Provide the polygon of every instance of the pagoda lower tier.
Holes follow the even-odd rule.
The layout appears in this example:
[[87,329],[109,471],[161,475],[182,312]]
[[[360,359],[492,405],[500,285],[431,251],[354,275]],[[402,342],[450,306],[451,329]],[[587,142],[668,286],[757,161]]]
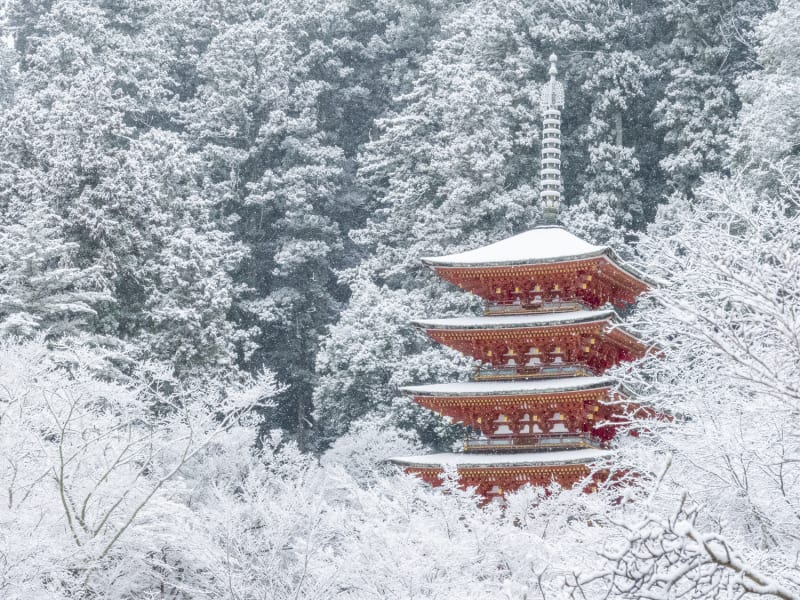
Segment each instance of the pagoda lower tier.
[[415,325],[425,330],[432,339],[466,354],[499,371],[494,375],[515,377],[524,376],[560,376],[568,373],[577,374],[586,373],[587,368],[594,373],[601,373],[623,361],[632,361],[645,355],[647,349],[639,340],[621,326],[614,310],[573,310],[559,313],[533,313],[516,315],[462,317],[414,321]]
[[567,378],[502,381],[485,381],[411,386],[400,389],[412,397],[416,403],[471,428],[476,433],[465,440],[465,451],[494,451],[506,449],[526,449],[570,447],[602,447],[616,434],[614,422],[629,409],[620,394],[615,392],[613,379],[606,377],[571,377]]
[[405,472],[417,475],[433,486],[441,485],[447,469],[454,469],[462,486],[472,488],[487,501],[502,497],[505,493],[514,492],[526,484],[546,488],[555,483],[565,490],[585,481],[585,492],[593,491],[599,482],[607,478],[607,470],[594,468],[598,463],[612,454],[609,450],[595,449],[574,449],[540,452],[495,454],[477,453],[443,453],[424,456],[396,457],[391,462],[404,467]]

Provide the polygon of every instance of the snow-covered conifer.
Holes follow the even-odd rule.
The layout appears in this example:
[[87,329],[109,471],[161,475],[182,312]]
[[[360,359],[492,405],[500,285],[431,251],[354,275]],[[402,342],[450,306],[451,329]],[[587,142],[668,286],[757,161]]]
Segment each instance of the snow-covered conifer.
[[0,212],[0,334],[27,337],[42,333],[52,337],[79,334],[86,326],[88,321],[96,321],[99,310],[112,301],[107,282],[99,268],[80,269],[75,264],[75,256],[79,243],[65,241],[63,220],[51,212],[46,204],[40,200],[25,204],[14,200]]

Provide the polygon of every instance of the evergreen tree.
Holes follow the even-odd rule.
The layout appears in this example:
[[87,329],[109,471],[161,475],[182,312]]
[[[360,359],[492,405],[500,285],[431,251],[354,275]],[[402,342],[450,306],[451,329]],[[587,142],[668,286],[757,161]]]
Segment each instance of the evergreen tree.
[[783,0],[775,11],[764,18],[757,29],[758,40],[757,53],[760,69],[751,73],[741,81],[738,90],[744,102],[739,118],[740,125],[737,132],[737,159],[740,164],[752,163],[759,167],[788,161],[787,168],[796,167],[800,156],[800,62],[799,58],[800,44],[796,30],[800,17],[800,3],[795,0]]
[[4,46],[0,45],[0,109],[12,102],[14,92],[16,75],[15,71],[17,59],[12,50]]
[[[7,184],[0,193],[3,211],[42,199],[64,224],[65,242],[74,248],[75,266],[104,277],[114,300],[92,324],[91,330],[134,342],[145,353],[170,361],[181,375],[198,374],[229,367],[235,358],[234,345],[239,336],[227,319],[232,300],[238,293],[230,275],[243,255],[243,249],[232,241],[228,222],[217,214],[218,197],[202,188],[205,175],[182,138],[170,72],[172,57],[166,37],[155,39],[148,26],[159,21],[155,3],[76,3],[65,0],[49,3],[34,19],[23,6],[12,5],[11,22],[21,54],[19,81],[13,103],[0,114],[4,133],[0,141],[0,175]],[[14,20],[22,12],[31,17]]]
[[[579,200],[569,206],[564,222],[570,223],[572,232],[584,238],[610,244],[623,249],[628,234],[640,229],[646,221],[644,183],[640,169],[641,161],[648,161],[647,151],[656,144],[631,124],[640,120],[642,110],[652,110],[652,104],[646,97],[652,90],[655,71],[642,57],[629,50],[608,52],[599,52],[593,58],[588,77],[577,94],[579,100],[585,96],[592,100],[589,119],[578,142],[585,155],[577,159],[582,162],[589,158],[583,173],[576,174],[576,182],[583,186],[577,192]],[[567,148],[570,154],[577,156],[576,148]]]
[[236,232],[251,253],[236,275],[250,289],[248,297],[237,305],[236,317],[243,326],[255,330],[258,347],[246,363],[251,370],[269,364],[290,387],[279,399],[272,422],[296,432],[302,447],[313,445],[303,437],[311,423],[310,400],[315,385],[314,366],[320,336],[338,314],[347,291],[336,279],[335,271],[356,263],[346,231],[364,220],[363,193],[353,180],[359,146],[368,139],[371,122],[408,77],[399,68],[413,71],[413,63],[425,47],[425,32],[435,27],[436,3],[412,11],[404,2],[310,1],[295,3],[267,2],[245,20],[222,15],[223,26],[204,50],[198,65],[199,87],[186,118],[193,142],[203,157],[210,184],[225,200],[225,211],[237,218]]
[[[423,442],[446,448],[459,437],[460,431],[447,426],[441,418],[411,402],[397,389],[414,381],[439,380],[456,377],[472,363],[457,352],[432,347],[409,322],[420,315],[420,307],[434,305],[437,296],[446,295],[448,291],[438,288],[410,290],[392,290],[385,285],[379,287],[361,272],[350,283],[353,293],[349,304],[322,344],[317,360],[318,369],[325,374],[315,391],[315,406],[319,434],[324,441],[335,439],[348,431],[350,424],[370,412],[391,416],[389,421],[402,428],[416,429]],[[453,303],[464,300],[462,295],[451,299]]]
[[[400,418],[409,402],[396,399],[397,373],[407,373],[407,365],[425,365],[418,335],[401,322],[411,316],[466,309],[475,303],[463,294],[448,293],[421,269],[418,258],[526,228],[533,222],[532,198],[534,191],[527,178],[536,159],[532,156],[538,97],[530,72],[531,60],[520,31],[502,29],[508,15],[485,15],[474,8],[445,24],[446,39],[437,43],[431,56],[425,61],[412,91],[400,98],[403,109],[379,122],[381,136],[366,146],[360,174],[376,212],[362,229],[350,233],[354,240],[365,247],[366,255],[360,271],[351,278],[354,297],[327,341],[317,367],[323,376],[315,396],[318,420],[326,437],[376,405]],[[418,426],[424,440],[431,441],[431,419],[440,420],[417,411],[409,424]],[[387,303],[380,310],[398,311],[396,315],[370,319],[369,303]],[[453,355],[425,377],[456,371]],[[523,56],[512,55],[502,67],[492,56],[510,49],[522,50]],[[375,353],[373,347],[407,348],[415,353]],[[350,371],[366,375],[364,384],[340,373]],[[336,405],[344,394],[347,398],[347,412]],[[417,291],[409,295],[395,290],[403,289]],[[387,329],[385,322],[397,324]]]
[[663,12],[669,35],[663,43],[663,62],[659,67],[669,75],[669,82],[654,114],[656,125],[664,135],[668,153],[660,161],[669,190],[691,195],[691,190],[704,173],[725,170],[735,121],[741,102],[736,90],[737,80],[755,67],[752,39],[753,29],[760,19],[774,4],[768,0],[747,0],[733,3],[722,0],[704,0],[700,2],[669,0],[664,3]]
[[88,322],[96,319],[99,308],[112,299],[106,290],[107,281],[103,278],[98,268],[81,269],[74,266],[73,258],[79,244],[64,240],[62,220],[50,212],[45,202],[39,200],[25,205],[15,202],[0,214],[0,333],[22,337],[28,337],[42,333],[53,336],[78,334]]

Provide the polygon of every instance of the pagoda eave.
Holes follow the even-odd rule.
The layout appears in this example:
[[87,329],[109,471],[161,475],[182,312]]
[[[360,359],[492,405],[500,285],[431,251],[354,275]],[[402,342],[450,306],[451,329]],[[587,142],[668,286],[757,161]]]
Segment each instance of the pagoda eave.
[[405,386],[400,388],[401,392],[414,397],[456,398],[461,397],[469,398],[492,397],[507,395],[524,396],[528,395],[557,394],[590,390],[607,389],[618,385],[614,379],[606,376],[590,376],[586,377],[573,376],[560,378],[540,380],[520,380],[485,382],[460,382]]
[[655,285],[615,259],[609,249],[595,256],[549,261],[493,264],[453,265],[428,265],[443,279],[494,304],[507,305],[516,302],[522,305],[533,305],[536,301],[577,300],[593,308],[609,303],[622,307],[635,302],[637,297]]
[[525,394],[486,396],[426,396],[412,395],[415,402],[429,409],[439,411],[453,407],[471,408],[476,407],[495,407],[500,408],[515,406],[522,410],[532,409],[543,405],[550,406],[567,403],[578,402],[598,402],[607,401],[610,397],[610,387],[583,391],[541,394]]
[[419,319],[410,321],[413,325],[426,330],[446,330],[450,331],[473,330],[500,331],[516,329],[524,329],[576,325],[584,323],[615,323],[619,321],[618,315],[612,310],[572,310],[574,311],[513,315],[487,315],[468,317],[456,317],[436,319]]
[[588,466],[611,456],[615,453],[609,450],[595,449],[581,449],[577,450],[562,450],[547,452],[502,453],[497,454],[475,453],[442,453],[416,456],[392,457],[389,461],[400,466],[415,468],[438,468],[455,467],[461,470],[475,469],[480,470],[488,469],[533,468],[545,467],[550,468],[560,468],[576,465]]
[[495,368],[507,367],[512,358],[517,372],[562,364],[586,364],[596,372],[600,372],[623,361],[631,361],[646,355],[647,349],[637,338],[609,319],[597,321],[533,327],[497,328],[425,328],[426,333],[434,340]]
[[607,478],[607,471],[603,469],[595,470],[592,465],[613,454],[609,451],[590,449],[499,455],[475,454],[471,456],[450,454],[432,455],[424,457],[403,457],[390,460],[403,467],[407,473],[414,474],[433,486],[442,485],[446,467],[455,468],[461,486],[475,488],[477,493],[488,500],[517,490],[526,484],[546,488],[555,483],[564,489],[569,489],[580,483],[585,483],[584,491],[593,492],[598,482]]
[[465,449],[490,449],[505,446],[516,448],[581,446],[603,445],[615,434],[618,423],[617,415],[632,408],[617,394],[612,399],[610,387],[593,390],[555,394],[517,395],[486,397],[448,397],[414,396],[414,401],[421,406],[481,433],[489,442],[465,441]]

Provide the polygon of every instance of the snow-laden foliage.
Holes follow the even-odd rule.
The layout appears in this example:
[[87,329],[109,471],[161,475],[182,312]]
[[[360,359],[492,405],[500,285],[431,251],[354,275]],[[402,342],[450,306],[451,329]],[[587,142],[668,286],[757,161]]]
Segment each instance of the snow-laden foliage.
[[739,117],[740,123],[738,141],[743,160],[774,162],[789,159],[796,162],[800,141],[800,62],[797,58],[800,46],[796,29],[800,16],[800,3],[793,0],[783,0],[776,11],[767,15],[757,29],[759,39],[758,58],[762,69],[745,77],[738,88],[745,102]]
[[783,186],[767,194],[754,191],[748,179],[713,179],[698,190],[694,206],[678,199],[664,211],[665,223],[644,237],[638,248],[644,262],[640,265],[662,282],[630,322],[653,347],[652,353],[631,367],[617,370],[622,382],[635,398],[663,415],[661,419],[633,422],[639,436],[623,444],[616,465],[639,475],[637,486],[647,490],[649,475],[669,463],[650,499],[620,524],[630,542],[616,553],[614,587],[626,597],[738,598],[744,591],[795,598],[800,591],[797,557],[800,547],[797,531],[800,526],[800,436],[796,423],[800,408],[800,378],[796,369],[800,359],[800,282],[800,187],[796,179],[783,180]]
[[349,430],[336,441],[321,457],[321,465],[326,466],[338,466],[343,469],[360,485],[370,485],[382,478],[397,471],[397,467],[387,460],[394,456],[406,456],[421,452],[423,448],[414,432],[397,428],[392,415],[382,417],[372,416],[351,423]]
[[75,266],[75,255],[79,244],[66,241],[63,236],[63,221],[49,210],[46,203],[39,199],[24,206],[14,202],[8,212],[0,216],[0,333],[20,336],[29,336],[45,332],[50,336],[79,333],[89,320],[96,320],[101,306],[114,300],[105,288],[106,281],[98,267],[82,269]]
[[[203,166],[179,130],[176,113],[177,84],[168,73],[178,59],[164,31],[154,36],[153,7],[143,3],[120,3],[112,9],[101,2],[56,2],[45,4],[9,3],[9,20],[20,53],[13,101],[0,111],[0,211],[4,222],[20,222],[19,211],[44,205],[49,214],[50,237],[70,246],[72,265],[89,273],[114,302],[106,303],[97,318],[87,321],[84,331],[120,338],[140,349],[140,355],[170,361],[181,376],[227,372],[234,365],[236,343],[242,332],[228,319],[232,304],[240,290],[230,277],[246,252],[232,237],[228,221],[217,214],[219,198],[205,189]],[[62,288],[70,285],[70,273],[64,270]],[[31,278],[31,286],[54,287]]]
[[[344,310],[320,349],[317,368],[326,374],[319,382],[314,395],[318,430],[326,438],[331,439],[346,432],[352,423],[370,412],[391,415],[397,426],[416,429],[425,443],[442,443],[447,447],[455,434],[441,417],[410,402],[398,388],[411,382],[443,380],[456,377],[467,369],[470,361],[461,354],[430,347],[420,332],[416,331],[409,321],[422,316],[420,307],[435,305],[445,297],[464,311],[470,308],[471,299],[463,294],[447,293],[442,285],[434,290],[443,294],[437,297],[423,290],[392,290],[385,286],[379,287],[361,274],[352,282],[353,294],[349,306]],[[370,335],[365,336],[365,326],[370,328]]]
[[[665,53],[665,60],[656,66],[662,74],[669,73],[663,97],[659,99],[653,114],[656,126],[662,134],[667,151],[658,164],[670,183],[668,190],[690,195],[705,173],[726,169],[731,137],[737,126],[737,116],[741,103],[736,87],[737,80],[754,68],[755,48],[752,32],[763,15],[774,9],[774,3],[769,0],[751,0],[733,3],[722,0],[710,0],[706,2],[669,1],[663,4],[663,26],[672,32]],[[640,123],[641,128],[647,128],[650,124]]]
[[53,354],[39,339],[22,343],[7,339],[0,346],[0,484],[3,494],[0,526],[0,594],[5,598],[134,597],[166,580],[188,597],[202,597],[205,581],[212,578],[222,555],[210,549],[207,533],[193,526],[198,519],[194,511],[218,487],[234,488],[239,483],[236,462],[221,469],[216,457],[237,447],[247,457],[256,437],[248,416],[254,407],[269,401],[277,389],[269,374],[236,391],[207,388],[164,394],[174,383],[150,368],[146,378],[126,385],[101,380],[94,374],[99,358],[80,345]]
[[398,440],[383,423],[363,423],[331,450],[321,467],[275,431],[263,438],[258,450],[254,445],[259,423],[249,412],[256,404],[268,402],[276,390],[270,376],[224,395],[217,389],[194,389],[168,400],[160,391],[174,382],[157,378],[158,370],[149,369],[147,379],[125,386],[93,376],[96,356],[78,345],[53,354],[40,340],[16,342],[6,340],[0,348],[0,491],[0,594],[4,599],[131,598],[307,598],[462,597],[528,598],[542,590],[554,597],[571,571],[570,561],[591,556],[592,546],[581,543],[594,530],[585,517],[594,500],[576,493],[556,494],[547,502],[539,490],[526,490],[510,499],[506,509],[496,505],[483,509],[472,492],[460,490],[452,473],[440,490],[433,490],[414,477],[377,472],[365,462],[381,453],[377,446]]
[[642,267],[662,281],[632,323],[658,350],[633,367],[618,374],[639,400],[668,415],[669,419],[635,425],[640,435],[623,446],[618,462],[647,480],[649,473],[660,473],[652,487],[642,486],[651,495],[630,517],[616,522],[629,542],[610,554],[610,586],[628,597],[659,597],[736,598],[752,595],[800,598],[800,540],[797,535],[800,518],[800,435],[796,426],[800,407],[800,378],[796,369],[800,356],[800,284],[800,177],[794,150],[800,141],[791,100],[796,66],[796,0],[785,1],[759,25],[758,55],[765,69],[744,79],[740,87],[745,103],[736,129],[738,173],[732,178],[712,177],[697,191],[694,203],[677,195],[665,206],[638,248]]
[[[798,1],[772,3],[767,0],[629,3],[588,1],[225,0],[0,1],[0,194],[0,597],[5,599],[290,598],[720,599],[800,596],[798,389],[800,235],[797,175]],[[537,219],[538,87],[555,50],[569,99],[564,112],[565,223],[590,240],[618,244],[636,238],[671,192],[638,248],[640,267],[664,283],[642,305],[632,323],[654,346],[654,354],[619,374],[628,390],[668,418],[631,422],[637,437],[622,437],[610,467],[625,478],[592,494],[527,488],[485,508],[449,474],[438,490],[396,472],[382,458],[452,444],[459,432],[399,394],[402,384],[465,378],[472,364],[456,353],[435,348],[408,324],[413,317],[468,313],[476,300],[440,282],[417,262],[421,256],[465,249],[531,227]],[[246,379],[267,365],[287,387],[268,376]],[[318,461],[297,446],[328,448]],[[114,356],[97,351],[98,341],[116,349]]]

